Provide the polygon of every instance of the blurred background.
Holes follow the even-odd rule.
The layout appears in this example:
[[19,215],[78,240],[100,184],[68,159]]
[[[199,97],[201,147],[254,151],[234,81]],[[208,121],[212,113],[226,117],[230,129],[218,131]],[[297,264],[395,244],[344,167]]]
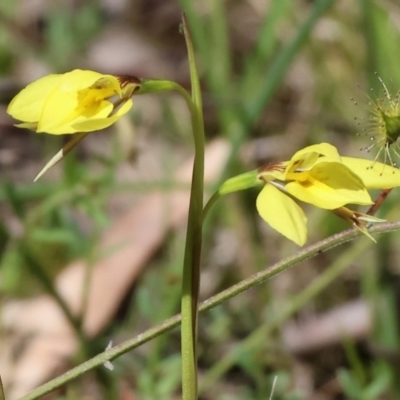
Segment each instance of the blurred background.
[[[374,157],[359,150],[369,145],[369,137],[357,137],[357,118],[368,118],[368,102],[384,94],[379,75],[394,97],[400,87],[400,3],[396,0],[225,0],[201,1],[179,0],[13,0],[0,2],[0,321],[0,370],[8,400],[17,399],[38,385],[103,351],[111,340],[115,345],[179,312],[181,272],[188,199],[187,193],[193,150],[189,115],[181,98],[175,94],[136,96],[132,112],[108,130],[91,134],[70,154],[36,183],[32,179],[70,137],[45,135],[15,128],[5,109],[11,98],[29,82],[49,73],[63,73],[75,68],[174,80],[189,89],[190,80],[184,40],[179,29],[182,12],[186,12],[195,44],[204,92],[204,112],[208,147],[206,156],[208,197],[223,179],[273,161],[286,160],[301,147],[325,141],[334,144],[344,156]],[[241,400],[252,399],[318,400],[349,399],[400,399],[399,262],[399,238],[397,233],[379,236],[377,245],[363,237],[307,261],[199,316],[199,366],[201,399]],[[258,190],[251,190],[222,198],[205,225],[201,298],[205,299],[299,250],[269,227],[258,217],[254,206]],[[113,371],[100,367],[47,396],[51,399],[180,399],[180,343],[178,328],[113,361]],[[310,244],[349,227],[332,214],[303,205],[308,218]],[[394,189],[377,216],[393,221],[399,219],[399,193]]]

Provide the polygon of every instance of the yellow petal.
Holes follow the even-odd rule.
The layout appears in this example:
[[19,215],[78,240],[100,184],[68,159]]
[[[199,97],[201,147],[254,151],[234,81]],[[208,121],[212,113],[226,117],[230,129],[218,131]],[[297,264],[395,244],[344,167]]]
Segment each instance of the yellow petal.
[[300,154],[304,151],[305,152],[314,152],[324,156],[330,159],[334,159],[335,160],[340,161],[340,156],[336,147],[328,143],[319,143],[321,144],[317,144],[309,146],[297,152],[296,154]]
[[117,95],[121,98],[121,88],[119,82],[116,77],[110,76],[104,76],[97,80],[90,86],[84,89],[76,91],[78,98],[78,107],[79,111],[84,111],[94,103],[107,99],[111,98]]
[[94,104],[83,113],[79,113],[76,109],[76,99],[72,96],[60,92],[56,92],[52,97],[51,102],[49,100],[38,126],[37,132],[44,132],[52,134],[66,134],[75,133],[79,131],[72,126],[78,122],[90,119],[106,118],[113,111],[113,106],[110,102],[106,101]]
[[110,117],[97,118],[93,118],[79,121],[73,124],[72,127],[78,131],[83,132],[87,132],[104,129],[112,125],[113,124],[129,111],[133,104],[130,98],[126,103],[121,106],[115,114]]
[[370,160],[350,157],[342,157],[342,163],[352,170],[356,174],[360,177],[367,189],[388,189],[400,186],[400,170],[391,166]]
[[[111,87],[121,98],[123,94],[120,82],[115,76],[111,75],[105,75],[102,77],[102,81],[105,82],[106,82],[107,86]],[[125,86],[124,91],[124,96],[126,91],[127,93],[127,88]],[[132,94],[133,90],[133,88],[128,92],[131,94]],[[127,96],[125,97],[129,97],[131,96]]]
[[90,87],[95,84],[95,82],[106,76],[94,71],[77,69],[70,72],[61,75],[62,79],[59,86],[59,90],[63,92],[73,92],[75,93],[79,91]]
[[309,146],[308,146],[296,152],[291,159],[291,161],[295,160],[299,160],[304,158],[310,153],[315,153],[319,155],[322,155],[330,159],[338,161],[341,159],[336,147],[328,143],[321,143]]
[[111,116],[118,116],[120,117],[124,115],[130,110],[133,105],[133,103],[132,99],[127,99],[129,100],[125,100],[125,101],[122,105],[117,108],[113,110],[113,112]]
[[271,184],[266,184],[257,198],[256,206],[261,217],[273,228],[290,240],[301,246],[305,244],[307,237],[307,218],[299,206],[291,199]]
[[38,132],[44,132],[54,134],[72,133],[75,131],[68,128],[68,123],[79,116],[79,111],[77,110],[78,104],[77,92],[65,92],[58,90],[56,90],[48,97],[38,124]]
[[26,122],[37,122],[39,119],[45,103],[48,97],[59,85],[62,79],[62,75],[53,74],[41,78],[31,83],[14,97],[7,108],[7,113],[11,115],[14,118]]
[[306,171],[311,169],[315,164],[321,155],[325,157],[331,161],[335,161],[340,162],[340,155],[335,147],[327,143],[319,143],[321,144],[312,145],[304,148],[295,153],[291,159],[287,168],[287,174],[296,171]]
[[[340,163],[332,162],[321,162],[314,167],[309,173],[309,179],[306,181],[297,181],[289,182],[286,186],[286,191],[293,196],[303,201],[324,209],[333,209],[341,207],[346,204],[352,204],[371,205],[372,201],[360,178],[355,175],[345,166]],[[297,174],[291,174],[292,177]]]
[[[107,118],[111,113],[114,107],[112,103],[103,99],[114,96],[120,89],[119,83],[116,77],[108,75],[102,75],[93,71],[74,70],[72,72],[65,74],[59,88],[51,93],[44,107],[38,126],[38,132],[45,132],[53,134],[66,134],[75,133],[82,130],[74,128],[74,124],[85,123],[91,119],[95,120]],[[107,126],[111,125],[114,122],[110,122]],[[90,129],[88,126],[85,131]]]

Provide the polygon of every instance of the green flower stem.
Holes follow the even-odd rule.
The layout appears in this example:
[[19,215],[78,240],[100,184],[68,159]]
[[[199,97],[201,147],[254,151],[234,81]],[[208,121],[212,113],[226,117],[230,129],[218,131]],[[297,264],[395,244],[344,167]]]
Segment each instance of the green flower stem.
[[196,345],[198,309],[198,298],[200,274],[200,266],[202,235],[204,183],[204,124],[203,120],[201,87],[196,64],[192,42],[185,17],[183,17],[182,25],[188,53],[192,92],[191,96],[177,83],[165,80],[141,80],[140,88],[134,94],[158,93],[164,91],[175,90],[183,96],[190,110],[195,151],[188,219],[186,238],[183,270],[181,308],[182,316],[181,338],[182,354],[182,400],[197,400],[197,368]]
[[[194,137],[195,153],[192,177],[189,209],[183,269],[181,307],[182,319],[181,336],[182,358],[182,400],[197,400],[197,373],[196,340],[198,305],[198,298],[202,233],[203,209],[204,165],[204,133],[201,97],[199,101],[198,95],[192,97],[179,85],[173,81],[153,80],[142,80],[141,88],[134,94],[142,94],[174,90],[183,96],[188,106],[191,115],[192,129]],[[188,46],[189,60],[192,72],[194,61],[190,53],[194,50]],[[194,87],[200,85],[192,80],[192,89],[194,94]]]
[[197,377],[197,360],[196,349],[197,335],[198,301],[202,236],[203,212],[204,180],[204,155],[205,151],[204,136],[204,129],[201,88],[196,63],[192,41],[185,17],[183,16],[182,23],[188,54],[193,102],[195,107],[191,114],[195,151],[187,230],[184,259],[182,286],[181,313],[182,317],[181,336],[182,360],[182,400],[196,400],[198,388]]
[[217,190],[208,201],[205,206],[203,212],[203,222],[204,222],[208,215],[211,209],[217,201],[219,199],[223,196]]
[[168,80],[148,79],[142,79],[140,89],[134,92],[134,96],[139,95],[157,93],[171,91],[175,91],[179,93],[184,99],[188,107],[192,116],[196,113],[196,109],[195,104],[189,94],[182,86],[177,83],[173,81]]
[[143,79],[139,90],[135,91],[135,95],[172,91],[176,91],[184,97],[190,112],[194,139],[195,153],[192,177],[191,190],[183,269],[181,306],[182,318],[181,338],[182,342],[182,396],[184,400],[197,400],[197,371],[196,348],[197,315],[200,268],[201,245],[202,237],[204,174],[204,131],[200,85],[194,58],[194,54],[187,27],[184,20],[184,32],[188,49],[192,88],[192,96],[189,95],[185,89],[175,82],[166,80]]
[[[204,312],[230,299],[252,287],[289,268],[303,261],[335,247],[355,239],[363,235],[357,228],[351,228],[346,230],[305,248],[293,255],[255,274],[235,285],[206,300],[200,304],[199,311]],[[181,316],[177,315],[127,341],[108,350],[83,363],[32,391],[18,400],[34,400],[77,378],[90,370],[100,366],[106,362],[113,360],[131,350],[166,332],[179,325],[181,321]],[[371,234],[375,234],[392,232],[400,230],[400,221],[396,222],[384,223],[374,226],[369,230]]]
[[203,222],[211,209],[218,199],[224,195],[258,186],[263,186],[264,184],[258,177],[258,170],[254,170],[249,172],[241,174],[231,178],[227,179],[212,196],[208,201],[203,211]]

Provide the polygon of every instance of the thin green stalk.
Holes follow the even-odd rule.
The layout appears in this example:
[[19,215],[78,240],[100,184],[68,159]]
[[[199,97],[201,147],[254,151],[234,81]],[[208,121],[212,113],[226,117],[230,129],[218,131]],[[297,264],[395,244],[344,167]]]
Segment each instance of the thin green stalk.
[[156,93],[171,91],[175,91],[179,93],[185,100],[191,114],[195,113],[195,105],[191,97],[185,89],[180,85],[173,81],[168,80],[148,79],[142,79],[140,87],[134,94],[135,96],[138,95]]
[[[204,312],[234,297],[252,287],[283,271],[292,267],[303,261],[335,247],[355,239],[363,235],[358,229],[354,228],[349,229],[302,249],[295,254],[255,274],[235,285],[225,290],[201,303],[199,307],[199,312]],[[147,342],[179,325],[181,321],[181,316],[177,315],[166,320],[162,323],[98,355],[39,387],[19,399],[20,400],[34,400],[46,394],[79,377],[90,370],[103,365],[106,361],[110,361]],[[370,229],[370,233],[375,234],[392,232],[400,230],[400,221],[396,222],[379,224]]]
[[217,190],[208,201],[205,206],[203,212],[203,221],[206,219],[211,209],[217,201],[221,196],[219,192]]
[[191,30],[191,34],[195,41],[196,47],[198,51],[202,57],[201,61],[211,60],[211,47],[209,44],[209,32],[207,28],[203,22],[203,17],[196,9],[195,1],[189,0],[178,0],[185,15],[185,16],[190,23]]
[[196,341],[199,284],[203,213],[204,175],[204,126],[203,119],[201,89],[194,55],[194,51],[187,24],[184,16],[183,21],[183,30],[187,47],[190,70],[192,93],[191,97],[178,83],[165,80],[141,80],[140,89],[135,92],[136,95],[175,90],[183,96],[188,106],[191,116],[192,128],[194,140],[195,153],[192,177],[184,260],[183,270],[181,307],[182,315],[182,395],[184,400],[197,400],[197,374]]
[[181,308],[182,322],[181,330],[182,374],[182,400],[197,400],[197,358],[196,351],[199,283],[200,279],[200,267],[202,236],[204,181],[204,128],[202,108],[202,95],[192,42],[185,17],[183,17],[183,32],[185,37],[189,61],[193,102],[195,106],[191,116],[195,150],[187,229],[186,238],[183,270]]
[[183,27],[188,53],[191,79],[192,95],[190,96],[185,89],[173,81],[163,80],[141,80],[140,89],[135,92],[136,95],[175,90],[181,94],[187,103],[191,116],[192,128],[194,140],[195,153],[192,177],[184,260],[183,270],[181,308],[182,314],[182,395],[184,400],[197,400],[197,374],[196,339],[200,266],[203,212],[204,172],[204,131],[201,90],[194,55],[194,51],[185,18],[183,18]]

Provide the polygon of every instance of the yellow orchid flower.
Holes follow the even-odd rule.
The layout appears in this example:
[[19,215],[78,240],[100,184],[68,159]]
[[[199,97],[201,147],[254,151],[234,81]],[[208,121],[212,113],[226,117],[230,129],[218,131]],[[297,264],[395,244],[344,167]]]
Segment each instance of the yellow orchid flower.
[[373,204],[367,189],[385,189],[400,186],[400,170],[377,162],[347,157],[341,157],[335,147],[327,143],[322,143],[307,147],[297,152],[289,161],[270,164],[258,169],[258,179],[265,184],[257,198],[256,206],[262,218],[273,228],[289,239],[301,246],[305,244],[307,237],[307,219],[303,211],[295,202],[292,197],[323,209],[336,210],[347,204],[369,205]]
[[64,74],[54,74],[43,77],[33,82],[16,95],[9,105],[7,111],[14,118],[24,122],[15,126],[31,129],[37,132],[45,132],[51,134],[71,134],[79,132],[90,132],[106,128],[114,123],[130,110],[133,104],[131,98],[134,91],[140,87],[140,82],[137,78],[129,77],[118,77],[111,75],[105,75],[94,71],[77,69]]

